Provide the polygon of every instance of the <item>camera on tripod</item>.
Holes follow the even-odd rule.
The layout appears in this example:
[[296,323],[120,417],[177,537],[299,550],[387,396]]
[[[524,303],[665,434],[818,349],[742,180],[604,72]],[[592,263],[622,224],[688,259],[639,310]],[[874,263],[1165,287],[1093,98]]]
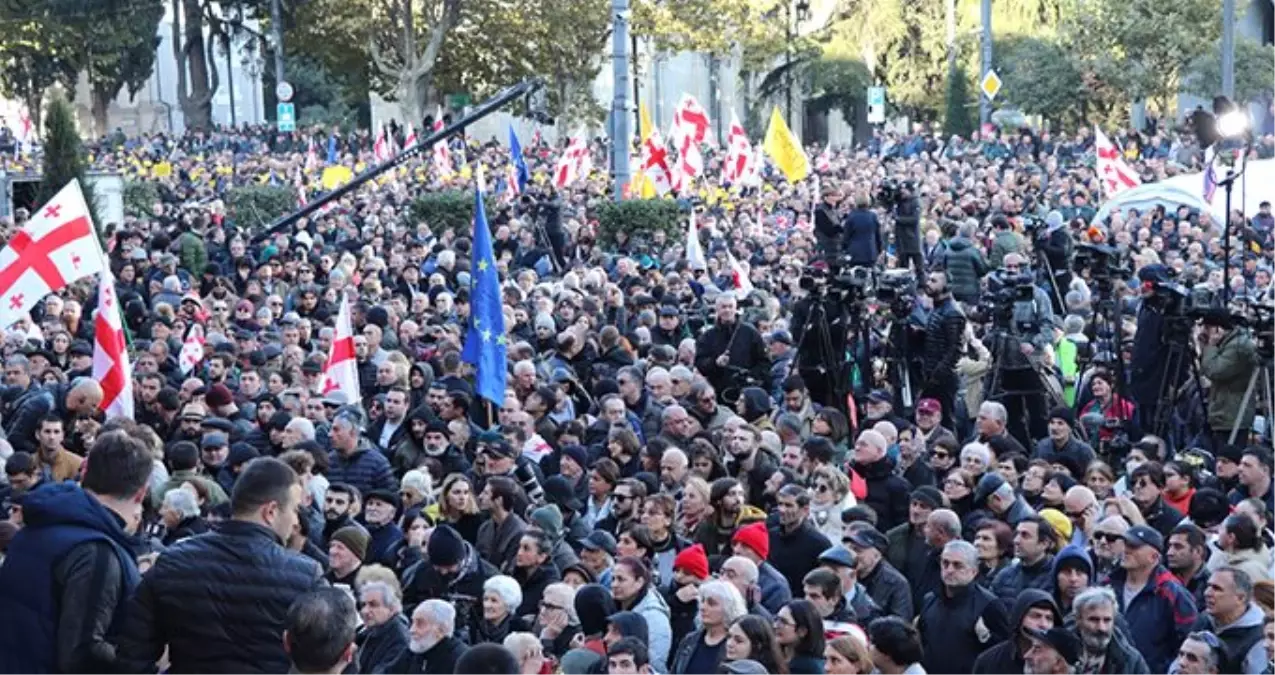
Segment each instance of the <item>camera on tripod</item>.
[[902,269],[893,269],[885,271],[878,276],[874,296],[881,304],[888,304],[896,316],[905,316],[911,313],[914,300],[918,292],[916,278],[910,270]]
[[1077,243],[1074,250],[1073,267],[1074,271],[1079,274],[1087,270],[1090,278],[1099,283],[1109,283],[1115,279],[1126,280],[1132,277],[1132,270],[1131,261],[1118,249],[1111,246],[1099,244]]
[[887,178],[882,182],[874,196],[876,204],[887,209],[892,209],[904,200],[903,190],[911,190],[911,181],[905,181],[901,183],[895,179],[891,178]]

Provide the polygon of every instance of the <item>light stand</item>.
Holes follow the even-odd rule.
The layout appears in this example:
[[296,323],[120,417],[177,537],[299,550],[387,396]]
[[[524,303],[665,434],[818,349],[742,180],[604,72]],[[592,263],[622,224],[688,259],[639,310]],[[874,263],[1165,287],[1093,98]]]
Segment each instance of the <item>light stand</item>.
[[1243,149],[1238,172],[1234,166],[1228,167],[1226,178],[1217,183],[1226,189],[1224,220],[1222,224],[1223,248],[1223,271],[1222,288],[1223,308],[1227,307],[1232,293],[1229,278],[1231,255],[1230,225],[1233,190],[1236,180],[1243,176],[1247,167],[1248,155],[1252,145],[1251,121],[1243,110],[1226,96],[1218,96],[1213,101],[1214,114],[1210,115],[1202,110],[1197,110],[1196,132],[1203,147],[1214,146],[1214,152],[1205,172],[1211,169],[1226,141],[1243,141]]

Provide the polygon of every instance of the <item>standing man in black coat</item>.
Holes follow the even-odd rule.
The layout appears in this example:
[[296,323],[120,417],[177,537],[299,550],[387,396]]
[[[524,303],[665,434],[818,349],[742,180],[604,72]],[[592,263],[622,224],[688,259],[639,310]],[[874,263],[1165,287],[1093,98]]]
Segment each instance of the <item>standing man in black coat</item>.
[[794,597],[801,597],[804,576],[817,566],[819,556],[834,545],[814,526],[809,517],[811,497],[810,491],[801,485],[789,484],[780,489],[777,496],[778,524],[769,528],[770,547],[768,560],[787,580]]
[[911,266],[920,284],[924,282],[924,262],[921,246],[920,221],[921,211],[920,202],[914,192],[914,187],[910,181],[906,181],[898,188],[898,200],[893,206],[894,234],[895,250],[899,267],[904,268]]
[[974,582],[979,568],[977,552],[973,545],[963,540],[947,542],[941,553],[942,589],[927,594],[918,615],[917,627],[926,646],[922,664],[927,672],[970,673],[977,658],[985,649],[1007,637],[1007,618],[1003,608],[992,593]]
[[957,362],[963,353],[961,346],[966,325],[966,316],[954,300],[948,285],[948,277],[945,271],[939,270],[928,273],[926,292],[933,302],[933,307],[926,322],[922,358],[921,380],[922,390],[920,397],[937,399],[941,405],[943,426],[950,428],[955,426],[955,400],[959,385],[959,378],[955,370]]
[[289,609],[297,598],[324,585],[319,563],[282,546],[296,524],[303,490],[297,473],[281,460],[265,457],[250,461],[241,472],[231,496],[232,519],[222,523],[217,531],[180,542],[165,552],[145,576],[129,604],[118,648],[119,665],[124,672],[154,672],[167,647],[172,672],[287,672],[290,660],[283,643],[283,632]]
[[825,187],[822,193],[823,200],[815,210],[814,219],[814,232],[820,256],[831,265],[839,256],[841,252],[841,245],[842,229],[840,223],[839,205],[843,197],[839,190],[834,187]]
[[439,599],[429,599],[417,606],[412,614],[408,649],[390,672],[414,675],[449,675],[456,672],[456,663],[469,647],[455,636],[456,610],[451,604]]
[[856,199],[855,207],[846,217],[843,222],[843,252],[850,257],[850,264],[854,266],[875,266],[880,257],[881,252],[885,250],[885,240],[880,221],[876,213],[870,209],[871,199],[865,194],[861,194]]
[[721,392],[729,388],[742,386],[734,375],[732,369],[740,369],[750,372],[760,382],[766,382],[771,364],[766,344],[755,327],[738,319],[738,306],[733,293],[720,293],[715,300],[715,324],[701,335],[696,344],[696,368],[702,372],[716,391]]

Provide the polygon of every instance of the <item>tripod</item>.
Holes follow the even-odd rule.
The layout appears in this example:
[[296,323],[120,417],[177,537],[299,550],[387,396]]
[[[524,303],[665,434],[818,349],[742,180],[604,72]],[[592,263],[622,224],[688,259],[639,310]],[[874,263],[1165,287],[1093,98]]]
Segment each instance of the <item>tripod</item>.
[[[1170,425],[1174,414],[1193,393],[1198,393],[1200,379],[1198,367],[1198,358],[1191,347],[1187,338],[1180,330],[1170,330],[1166,333],[1162,343],[1168,346],[1154,414],[1152,418],[1150,432],[1166,441],[1171,448],[1177,448],[1186,439],[1170,433],[1172,429]],[[1190,370],[1183,376],[1184,368]],[[1187,409],[1188,418],[1191,411]]]
[[1254,394],[1257,393],[1256,409],[1265,409],[1268,418],[1267,433],[1271,432],[1269,419],[1275,409],[1272,406],[1275,401],[1275,382],[1272,375],[1273,363],[1271,356],[1263,355],[1260,360],[1259,366],[1250,377],[1236,418],[1233,424],[1228,440],[1229,445],[1235,445],[1244,413],[1247,409]]
[[[992,345],[989,349],[992,355],[993,368],[990,372],[984,400],[999,402],[1006,407],[1007,415],[1007,431],[1026,447],[1033,447],[1035,438],[1043,436],[1046,430],[1041,427],[1046,410],[1037,410],[1039,419],[1033,419],[1032,413],[1033,401],[1039,402],[1042,409],[1045,389],[1035,366],[1030,363],[1020,366],[1005,365],[1011,360],[1022,360],[1022,355],[1014,353],[1019,344],[1006,330],[996,330],[992,335]],[[1007,387],[1007,380],[1014,388]]]
[[812,399],[826,405],[832,406],[848,414],[843,372],[844,362],[844,344],[840,355],[833,343],[833,334],[828,318],[826,307],[826,297],[821,293],[814,293],[809,297],[811,304],[810,314],[802,328],[801,338],[797,346],[797,357],[793,360],[790,372],[795,371],[805,380]]

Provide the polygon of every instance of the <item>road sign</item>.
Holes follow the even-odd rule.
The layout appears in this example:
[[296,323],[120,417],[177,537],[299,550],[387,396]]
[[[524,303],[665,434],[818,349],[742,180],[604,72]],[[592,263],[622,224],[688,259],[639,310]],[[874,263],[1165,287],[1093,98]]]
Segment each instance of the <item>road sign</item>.
[[994,70],[990,69],[984,77],[980,85],[981,90],[987,97],[989,101],[994,99],[1001,89],[1003,83],[1001,79]]
[[278,130],[282,132],[290,132],[295,131],[296,125],[294,104],[281,102],[277,104],[277,118]]
[[283,102],[290,102],[294,94],[294,90],[291,84],[285,80],[277,84],[275,91],[278,101]]
[[868,122],[874,124],[882,124],[886,121],[885,108],[885,87],[873,86],[867,88],[867,102],[868,106],[867,117]]

